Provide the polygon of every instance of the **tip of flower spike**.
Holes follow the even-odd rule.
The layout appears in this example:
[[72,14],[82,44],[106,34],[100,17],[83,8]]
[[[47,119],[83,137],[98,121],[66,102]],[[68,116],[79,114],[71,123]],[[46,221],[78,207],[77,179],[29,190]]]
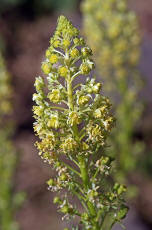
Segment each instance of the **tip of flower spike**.
[[64,15],[60,15],[62,16],[59,16],[58,20],[58,24],[63,24],[68,22],[68,20]]
[[61,15],[58,19],[57,31],[59,32],[59,31],[63,33],[63,34],[67,34],[72,36],[76,36],[80,33],[79,32],[72,24],[71,21],[68,20],[65,16]]

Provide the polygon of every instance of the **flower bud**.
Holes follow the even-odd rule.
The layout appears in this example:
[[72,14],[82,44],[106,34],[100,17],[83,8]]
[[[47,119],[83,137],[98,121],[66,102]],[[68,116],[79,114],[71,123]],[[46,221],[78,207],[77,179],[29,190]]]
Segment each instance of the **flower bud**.
[[50,63],[53,64],[57,63],[58,61],[58,56],[56,54],[52,54],[49,59]]
[[59,67],[59,71],[58,71],[60,75],[60,76],[65,77],[67,76],[68,70],[65,66],[61,66],[63,67]]
[[43,63],[42,66],[42,70],[44,73],[45,74],[49,74],[51,71],[51,66],[47,63]]

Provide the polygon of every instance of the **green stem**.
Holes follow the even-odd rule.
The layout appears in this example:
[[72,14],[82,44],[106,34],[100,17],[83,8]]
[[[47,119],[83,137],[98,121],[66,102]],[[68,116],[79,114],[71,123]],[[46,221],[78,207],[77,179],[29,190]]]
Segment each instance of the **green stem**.
[[72,81],[78,76],[82,73],[81,72],[80,70],[79,72],[75,73],[72,77],[71,81]]
[[79,164],[81,175],[82,180],[84,184],[85,189],[87,190],[89,187],[89,182],[88,169],[85,158],[84,156],[80,156],[78,157],[79,163]]
[[[88,171],[88,167],[87,163],[85,159],[85,156],[78,156],[79,165],[81,178],[83,182],[84,186],[84,187],[86,191],[87,192],[90,186]],[[68,102],[69,110],[73,111],[74,109],[73,100],[73,96],[72,81],[73,81],[75,77],[76,77],[80,74],[79,72],[74,75],[73,74],[72,80],[70,74],[69,75],[67,78],[67,86]],[[86,205],[84,202],[82,204],[87,210],[92,217],[96,216],[96,211],[93,204],[90,201],[86,201]],[[79,133],[77,125],[72,126],[73,134],[75,138],[78,142],[80,142],[79,135]],[[80,199],[81,199],[80,194],[79,194],[75,192],[75,195]],[[98,227],[95,229],[99,230],[99,227]]]
[[101,230],[111,230],[114,223],[114,216],[113,218],[114,214],[113,212],[111,213],[107,213],[104,218],[102,222],[102,225],[100,227]]
[[62,107],[53,106],[49,107],[52,109],[65,110],[66,110],[66,109]]
[[[70,75],[69,75],[67,79],[67,86],[68,100],[68,105],[70,110],[73,111],[74,109],[73,100],[73,96],[72,83]],[[73,134],[76,140],[79,142],[79,134],[77,125],[73,125],[72,130],[73,130]]]

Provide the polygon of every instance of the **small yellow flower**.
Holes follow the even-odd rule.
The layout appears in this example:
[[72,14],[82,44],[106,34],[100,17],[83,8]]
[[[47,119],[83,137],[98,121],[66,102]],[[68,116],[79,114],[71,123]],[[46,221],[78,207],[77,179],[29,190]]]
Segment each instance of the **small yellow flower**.
[[35,86],[37,91],[41,90],[45,85],[44,82],[43,78],[39,77],[37,77],[35,81],[34,87]]
[[48,96],[49,100],[54,103],[58,103],[60,100],[60,90],[58,89],[53,89],[52,91]]
[[90,98],[89,96],[80,96],[78,100],[79,105],[84,105],[89,102]]
[[102,85],[100,84],[102,83],[98,83],[94,85],[92,90],[93,90],[94,93],[99,93],[100,90]]
[[58,61],[58,56],[56,54],[52,54],[49,59],[50,63],[53,64],[57,63]]
[[90,73],[90,69],[89,65],[85,64],[84,62],[82,65],[81,63],[80,69],[81,73],[85,75],[89,74]]
[[89,149],[89,145],[84,142],[82,144],[82,149],[84,150],[88,150]]
[[79,56],[79,50],[75,48],[71,50],[70,54],[72,58],[75,58]]
[[46,50],[46,57],[48,58],[51,54],[50,50],[48,50],[50,49]]
[[64,39],[63,42],[62,42],[64,47],[67,48],[70,46],[70,40],[66,39]]
[[63,142],[60,146],[61,150],[62,148],[65,153],[68,151],[72,151],[76,149],[77,145],[76,141],[71,137],[67,137],[69,138],[63,140]]
[[69,116],[68,123],[72,126],[75,124],[80,124],[81,120],[77,113],[78,112],[74,112],[74,111],[70,113]]
[[62,77],[66,77],[68,72],[68,69],[64,66],[60,67],[59,68],[59,73]]
[[90,48],[86,47],[85,47],[81,49],[81,52],[84,57],[88,57],[87,56],[92,54],[92,52]]
[[35,115],[40,116],[43,114],[43,108],[39,106],[33,106],[33,111]]
[[59,47],[60,41],[59,40],[55,40],[53,43],[54,47],[57,48]]
[[74,38],[73,41],[75,45],[80,45],[80,39],[78,38]]
[[56,115],[52,115],[50,119],[47,123],[47,124],[49,128],[53,128],[57,129],[59,127],[59,123],[58,116]]
[[42,70],[44,73],[45,74],[49,74],[51,71],[51,66],[47,63],[43,63],[42,66]]
[[94,111],[94,117],[97,118],[101,118],[102,114],[100,109],[101,108],[97,109]]

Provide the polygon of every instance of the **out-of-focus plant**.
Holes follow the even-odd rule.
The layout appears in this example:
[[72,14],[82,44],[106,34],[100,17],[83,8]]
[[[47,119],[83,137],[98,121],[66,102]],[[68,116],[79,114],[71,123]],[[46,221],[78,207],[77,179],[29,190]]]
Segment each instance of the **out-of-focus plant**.
[[57,0],[42,0],[44,1],[39,0],[35,0],[34,2],[35,8],[38,8],[39,10],[40,11],[45,10],[49,11],[47,10],[65,10],[74,9],[76,5],[76,2],[78,1],[74,0],[61,0],[63,1]]
[[4,11],[7,10],[11,8],[11,7],[15,7],[16,6],[25,0],[1,0],[0,3],[0,13],[6,12]]
[[[37,77],[35,83],[36,93],[33,94],[33,99],[36,104],[33,108],[34,116],[36,120],[34,124],[34,130],[40,139],[36,144],[39,154],[44,161],[49,163],[56,171],[56,176],[48,180],[49,190],[59,193],[54,199],[54,203],[58,205],[59,211],[64,214],[64,218],[69,219],[79,217],[79,223],[77,227],[70,227],[74,230],[79,229],[79,224],[83,226],[83,229],[90,230],[110,230],[115,223],[120,222],[125,216],[128,210],[123,199],[123,194],[126,189],[123,185],[111,182],[112,164],[113,160],[107,156],[105,150],[106,144],[106,140],[109,135],[114,124],[114,119],[110,112],[111,105],[108,99],[100,94],[101,90],[101,83],[97,82],[92,75],[92,71],[94,68],[94,63],[91,57],[92,53],[91,49],[87,46],[83,38],[79,37],[79,31],[63,16],[59,17],[57,28],[54,35],[50,40],[50,45],[46,52],[46,58],[42,65],[42,69],[47,78]],[[75,203],[71,202],[71,195],[77,197],[82,207],[79,206]]]
[[34,14],[39,13],[43,13],[47,11],[48,12],[53,10],[58,11],[56,10],[61,10],[74,9],[77,3],[77,1],[75,0],[42,0],[44,1],[38,0],[1,0],[0,3],[0,13],[3,13],[16,7],[16,10],[19,5],[21,9],[23,7],[26,11],[27,9],[27,13],[29,13],[28,9]]
[[116,157],[118,170],[117,175],[120,181],[124,181],[127,175],[136,168],[137,158],[138,153],[142,150],[142,144],[133,140],[133,134],[135,130],[135,127],[141,115],[142,109],[142,103],[138,100],[139,92],[142,84],[139,76],[138,67],[140,52],[140,36],[136,16],[134,12],[128,9],[127,0],[105,0],[107,1],[99,0],[84,0],[82,4],[83,20],[83,27],[88,43],[91,47],[94,53],[98,73],[103,77],[105,82],[104,86],[105,92],[113,96],[113,101],[117,120],[117,128],[113,132],[111,140],[112,146],[109,151]]
[[8,120],[6,116],[8,116],[12,111],[11,101],[10,100],[12,96],[12,89],[10,85],[10,77],[6,70],[4,61],[1,54],[0,52],[0,229],[3,230],[17,230],[18,228],[17,224],[14,220],[14,213],[16,208],[17,202],[18,204],[21,197],[21,194],[13,195],[12,188],[13,190],[13,179],[16,163],[16,153],[11,140],[10,137],[12,131],[9,124],[8,125]]

